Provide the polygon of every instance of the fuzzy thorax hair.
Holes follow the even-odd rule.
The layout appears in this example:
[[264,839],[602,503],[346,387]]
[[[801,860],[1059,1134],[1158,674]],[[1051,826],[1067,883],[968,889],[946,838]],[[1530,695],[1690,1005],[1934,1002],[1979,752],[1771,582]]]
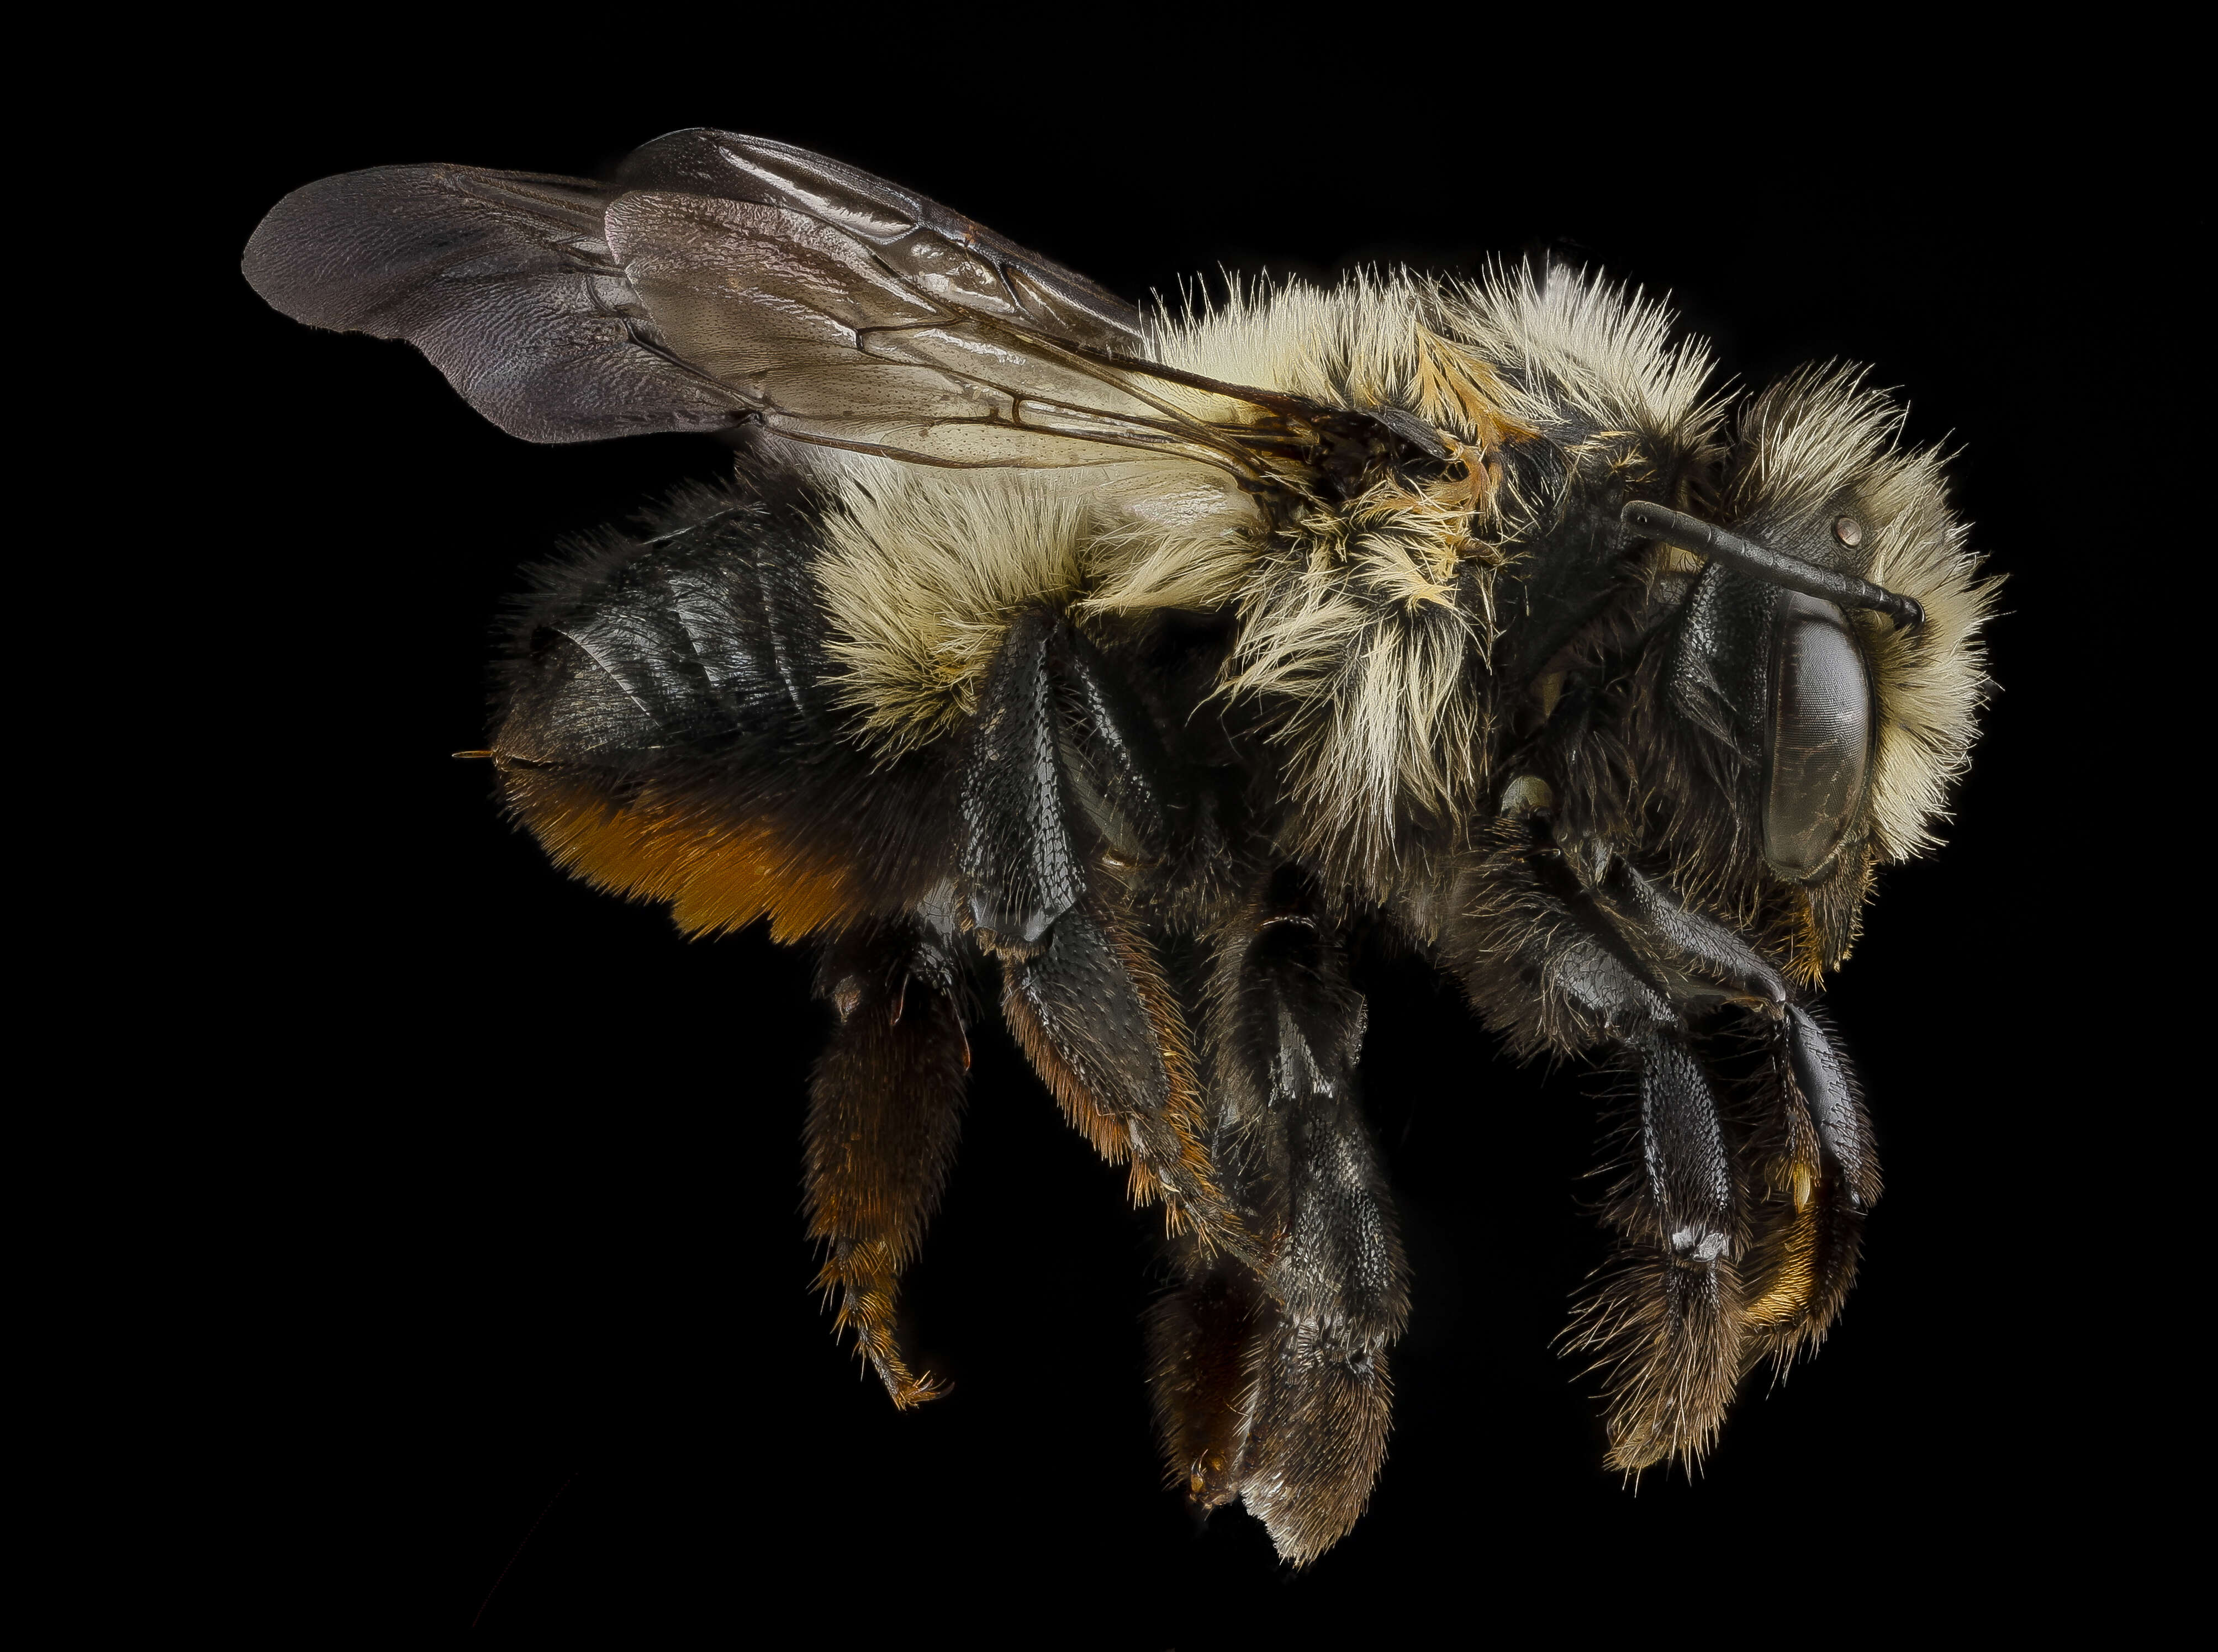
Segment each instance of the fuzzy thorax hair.
[[[1379,486],[1341,506],[1310,510],[1259,550],[1237,597],[1241,626],[1226,688],[1262,701],[1290,753],[1304,848],[1361,875],[1385,873],[1398,857],[1397,825],[1409,819],[1457,823],[1484,809],[1496,698],[1475,680],[1492,661],[1497,574],[1516,557],[1521,530],[1544,505],[1477,477],[1471,486]],[[1673,346],[1668,314],[1633,294],[1558,269],[1539,280],[1521,268],[1473,284],[1361,275],[1329,293],[1299,284],[1236,295],[1226,309],[1165,325],[1159,338],[1168,361],[1217,378],[1286,388],[1330,405],[1397,408],[1416,414],[1477,454],[1539,437],[1565,452],[1706,450],[1717,411],[1703,395],[1710,363],[1699,346]]]
[[[1388,783],[1404,766],[1385,749],[1399,746],[1421,765],[1434,739],[1383,733],[1378,716],[1324,717],[1345,685],[1316,666],[1400,617],[1449,606],[1455,568],[1465,556],[1492,551],[1490,516],[1448,496],[1366,495],[1342,513],[1305,512],[1298,536],[1316,541],[1290,565],[1261,510],[1219,473],[1193,463],[1138,462],[1050,471],[945,470],[843,455],[834,471],[830,550],[819,570],[844,666],[843,695],[870,746],[887,753],[937,739],[959,722],[1008,618],[1032,602],[1069,603],[1083,620],[1165,607],[1210,609],[1240,602],[1284,617],[1259,628],[1240,668],[1248,688],[1295,702],[1288,726],[1318,731],[1329,745],[1368,748],[1318,754],[1321,764]],[[1589,422],[1675,433],[1699,418],[1707,361],[1699,351],[1670,348],[1666,314],[1606,286],[1558,273],[1544,282],[1522,271],[1473,285],[1364,273],[1331,291],[1298,282],[1236,290],[1223,306],[1156,318],[1155,353],[1168,364],[1224,381],[1292,392],[1334,405],[1402,408],[1481,453],[1581,415]],[[1349,603],[1261,586],[1329,583],[1343,569],[1354,572]],[[1379,691],[1398,693],[1403,668],[1384,666]]]
[[[1666,310],[1598,279],[1558,270],[1498,270],[1476,283],[1365,272],[1329,290],[1298,282],[1236,289],[1221,306],[1157,316],[1151,342],[1161,362],[1214,380],[1296,393],[1329,405],[1402,409],[1462,446],[1465,473],[1421,488],[1383,483],[1356,498],[1269,516],[1222,473],[1191,461],[1147,461],[1038,470],[953,470],[846,457],[832,472],[827,551],[819,568],[846,703],[861,743],[883,758],[943,737],[963,721],[1007,623],[1033,603],[1065,608],[1083,627],[1166,608],[1236,611],[1241,624],[1221,691],[1254,697],[1284,744],[1310,850],[1379,870],[1395,857],[1397,820],[1466,818],[1484,809],[1496,692],[1474,686],[1491,662],[1496,581],[1546,501],[1518,497],[1484,458],[1509,443],[1543,439],[1574,466],[1713,461],[1722,416],[1701,343],[1674,341]],[[1889,859],[1922,849],[1968,746],[1984,680],[1973,634],[1992,603],[1945,504],[1935,455],[1897,451],[1890,404],[1839,375],[1797,378],[1755,400],[1739,424],[1741,467],[1729,481],[1744,494],[1854,494],[1875,527],[1863,576],[1919,598],[1930,619],[1915,634],[1867,628],[1884,722],[1873,783],[1874,847]]]

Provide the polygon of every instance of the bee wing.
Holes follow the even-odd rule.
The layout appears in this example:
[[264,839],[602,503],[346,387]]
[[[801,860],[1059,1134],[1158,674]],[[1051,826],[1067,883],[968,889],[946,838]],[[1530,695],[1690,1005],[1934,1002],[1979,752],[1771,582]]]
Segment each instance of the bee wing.
[[511,435],[564,442],[660,430],[721,430],[748,419],[794,439],[945,466],[1045,466],[1122,462],[1141,450],[1257,474],[1260,461],[1235,434],[1267,405],[1145,362],[1137,312],[1093,284],[897,186],[788,145],[700,129],[660,139],[628,160],[616,184],[438,164],[381,168],[324,180],[291,194],[262,222],[246,249],[245,276],[272,306],[307,324],[405,338],[422,350],[469,403]]
[[888,270],[924,291],[1022,325],[1039,336],[1118,355],[1143,356],[1147,343],[1137,309],[1087,279],[1023,248],[939,203],[871,175],[795,146],[712,129],[698,128],[671,133],[632,153],[618,174],[623,188],[690,195],[785,209],[812,218],[869,247]]
[[605,243],[604,213],[613,191],[584,180],[450,166],[387,166],[324,179],[292,192],[264,218],[248,243],[242,269],[248,282],[272,306],[307,325],[406,339],[423,351],[472,405],[509,433],[539,442],[581,441],[624,434],[727,427],[737,411],[731,394],[669,356]]

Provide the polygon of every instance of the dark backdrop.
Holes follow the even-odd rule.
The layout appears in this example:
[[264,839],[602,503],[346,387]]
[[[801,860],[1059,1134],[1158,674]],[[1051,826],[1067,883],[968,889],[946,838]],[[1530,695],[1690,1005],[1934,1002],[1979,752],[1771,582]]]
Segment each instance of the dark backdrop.
[[2075,246],[2101,240],[2083,159],[2042,137],[2031,85],[1975,122],[1936,117],[1942,87],[1897,84],[1854,129],[1758,112],[1502,77],[1417,111],[1372,67],[1360,111],[1278,109],[1252,84],[1206,121],[1211,82],[1104,73],[1042,103],[1025,62],[866,80],[736,73],[729,87],[553,97],[484,62],[356,78],[307,57],[210,115],[236,127],[208,175],[226,259],[284,191],[333,171],[409,160],[589,173],[666,128],[712,123],[808,145],[920,189],[1131,296],[1217,268],[1326,275],[1362,260],[1453,263],[1550,248],[1671,297],[1745,381],[1839,355],[1908,392],[1912,440],[1960,442],[1959,502],[2011,586],[1992,640],[1999,696],[1944,851],[1884,876],[1862,946],[1829,999],[1873,1098],[1888,1180],[1859,1287],[1823,1357],[1743,1402],[1701,1478],[1608,1476],[1588,1382],[1549,1348],[1598,1243],[1582,1207],[1600,1139],[1590,1082],[1512,1066],[1449,990],[1407,962],[1367,955],[1366,1094],[1412,1236],[1417,1313],[1396,1361],[1398,1428],[1370,1515],[1310,1574],[1291,1576],[1236,1509],[1197,1530],[1161,1481],[1142,1383],[1138,1316],[1155,1288],[1147,1218],[1136,1216],[996,1029],[982,1029],[961,1161],[908,1296],[919,1349],[955,1392],[897,1417],[819,1315],[797,1204],[805,1074],[827,1022],[806,990],[807,961],[756,934],[689,945],[662,915],[567,883],[497,816],[486,770],[446,755],[484,742],[489,639],[519,564],[728,460],[707,439],[535,449],[482,423],[405,346],[301,329],[220,278],[214,312],[249,420],[207,430],[226,550],[213,604],[228,752],[208,797],[217,930],[249,962],[210,993],[203,1036],[234,1052],[239,1139],[259,1167],[226,1208],[239,1445],[283,1540],[240,1564],[249,1583],[310,1585],[309,1624],[755,1625],[796,1609],[834,1635],[919,1632],[946,1616],[965,1633],[1201,1646],[1243,1624],[1301,1644],[1365,1611],[1390,1645],[1408,1613],[1449,1609],[1476,1630],[1515,1613],[1851,1622],[1877,1591],[1932,1584],[1969,1610],[1992,1591],[2071,1587],[2041,1539],[2087,1520],[2054,1462],[2078,1323],[2072,1265],[2017,1237],[2047,1217],[2076,1054],[2040,981],[2057,919],[2027,900],[2048,857],[2049,753],[2073,719],[2069,555],[2048,497],[2077,439],[2058,420],[2053,315],[2080,300],[2081,266],[2034,256],[2076,199]]

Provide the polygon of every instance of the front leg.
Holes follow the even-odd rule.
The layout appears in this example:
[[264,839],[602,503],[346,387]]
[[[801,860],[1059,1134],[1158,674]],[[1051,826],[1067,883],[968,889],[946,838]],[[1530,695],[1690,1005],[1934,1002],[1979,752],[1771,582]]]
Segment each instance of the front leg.
[[1638,1158],[1608,1210],[1620,1242],[1572,1322],[1569,1346],[1591,1354],[1605,1377],[1611,1466],[1632,1471],[1672,1457],[1691,1463],[1713,1440],[1742,1370],[1741,1260],[1744,1197],[1713,1085],[1690,1036],[1689,1006],[1723,996],[1681,971],[1669,971],[1613,917],[1606,855],[1586,865],[1567,858],[1537,814],[1496,821],[1460,884],[1461,915],[1446,937],[1447,955],[1481,1012],[1521,1054],[1550,1048],[1570,1054],[1609,1049],[1632,1070],[1639,1098]]
[[1783,976],[1738,934],[1680,902],[1620,860],[1613,863],[1596,885],[1600,900],[1617,929],[1637,938],[1674,978],[1676,999],[1689,1011],[1732,1003],[1751,1012],[1762,1049],[1755,1071],[1741,1085],[1736,1160],[1747,1239],[1742,1267],[1744,1366],[1768,1357],[1782,1364],[1820,1342],[1853,1284],[1865,1214],[1880,1194],[1869,1123],[1846,1061],[1812,1011],[1794,1002]]
[[1606,1379],[1610,1467],[1631,1472],[1673,1457],[1690,1465],[1704,1455],[1722,1421],[1743,1370],[1739,1226],[1743,1206],[1714,1093],[1704,1067],[1676,1027],[1658,1023],[1639,1028],[1626,1042],[1637,1067],[1639,1104],[1639,1164],[1621,1187],[1609,1214],[1621,1237],[1616,1255],[1596,1280],[1572,1323],[1568,1346],[1593,1354]]
[[1760,1105],[1756,1141],[1748,1154],[1766,1197],[1752,1226],[1746,1363],[1769,1358],[1781,1367],[1822,1342],[1855,1280],[1865,1217],[1882,1191],[1870,1123],[1851,1074],[1824,1026],[1806,1008],[1790,1006],[1757,1082]]
[[[1519,812],[1492,824],[1466,869],[1444,949],[1481,1011],[1521,1050],[1616,1051],[1635,1073],[1640,1098],[1639,1158],[1609,1210],[1622,1242],[1573,1320],[1569,1346],[1592,1354],[1607,1377],[1612,1466],[1632,1471],[1672,1457],[1691,1465],[1710,1444],[1740,1377],[1764,1357],[1783,1360],[1821,1338],[1852,1283],[1863,1211],[1879,1193],[1868,1124],[1843,1064],[1818,1021],[1793,999],[1782,977],[1741,935],[1688,906],[1599,845],[1559,845],[1545,815]],[[1733,1018],[1756,1034],[1756,1072],[1720,1093],[1700,1034]]]

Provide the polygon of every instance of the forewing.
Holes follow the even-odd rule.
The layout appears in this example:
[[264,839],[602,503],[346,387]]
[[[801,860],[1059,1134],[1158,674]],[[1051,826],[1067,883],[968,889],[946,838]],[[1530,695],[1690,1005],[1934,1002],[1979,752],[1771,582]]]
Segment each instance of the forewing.
[[870,245],[837,227],[790,208],[692,195],[635,189],[618,197],[606,213],[607,240],[660,336],[679,359],[740,395],[768,429],[800,440],[870,449],[943,466],[1118,463],[1139,449],[1225,462],[1226,452],[1205,429],[1147,389],[1143,373],[1078,352],[1012,319],[970,310],[895,274]]
[[444,165],[382,167],[321,180],[289,194],[257,226],[243,260],[245,278],[272,306],[309,325],[408,340],[424,352],[472,405],[511,435],[546,442],[728,426],[745,411],[729,392],[673,360],[661,344],[604,238],[604,211],[614,191],[585,181]]
[[867,245],[889,272],[929,295],[1015,323],[1041,337],[1120,355],[1145,355],[1146,343],[1137,308],[1085,278],[1023,248],[939,203],[870,174],[790,145],[698,127],[667,134],[635,151],[620,170],[626,188],[668,191],[783,208],[809,217]]
[[1142,359],[1137,312],[1089,283],[895,186],[789,146],[711,132],[685,132],[652,143],[629,161],[618,185],[444,165],[385,168],[324,180],[288,195],[257,231],[245,256],[246,277],[271,304],[307,323],[405,338],[421,348],[471,404],[512,434],[548,442],[731,425],[747,418],[797,440],[957,467],[1120,463],[1144,452],[1252,470],[1230,430],[1254,413],[1241,399],[1174,383]]

